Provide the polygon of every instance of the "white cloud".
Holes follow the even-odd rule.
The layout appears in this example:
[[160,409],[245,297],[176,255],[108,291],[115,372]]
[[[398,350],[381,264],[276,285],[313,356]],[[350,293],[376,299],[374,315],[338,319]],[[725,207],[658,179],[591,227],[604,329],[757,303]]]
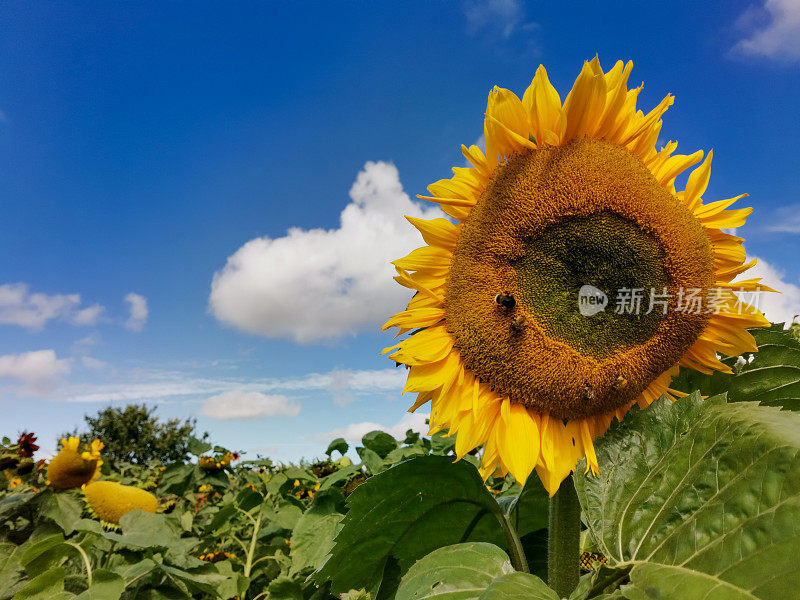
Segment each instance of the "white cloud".
[[473,34],[479,31],[484,30],[496,33],[505,38],[509,38],[522,23],[524,16],[523,8],[518,0],[473,0],[465,4],[464,12],[467,19],[468,29]]
[[107,362],[88,356],[81,356],[81,362],[83,365],[85,367],[92,370],[100,370],[105,368],[109,366]]
[[793,204],[778,208],[775,212],[775,216],[770,220],[770,224],[765,226],[766,230],[775,232],[792,233],[800,233],[800,204]]
[[240,389],[225,392],[210,398],[203,403],[200,413],[215,419],[225,420],[280,416],[293,417],[298,415],[301,407],[294,400],[282,395],[268,395],[258,392],[250,392]]
[[147,320],[149,312],[146,298],[138,294],[131,292],[125,296],[124,301],[129,304],[129,317],[125,325],[130,331],[140,332]]
[[79,294],[58,294],[30,293],[28,284],[22,283],[0,285],[0,324],[9,324],[27,328],[33,330],[41,330],[50,320],[60,320],[83,326],[94,325],[99,319],[105,309],[99,303],[81,309],[81,298]]
[[749,8],[737,19],[737,27],[747,32],[747,37],[741,40],[734,46],[733,50],[738,53],[760,56],[786,61],[793,61],[800,60],[800,0],[766,0],[762,6]]
[[389,263],[423,244],[419,235],[402,215],[430,218],[442,216],[438,208],[420,206],[404,193],[395,165],[383,162],[367,162],[350,190],[351,201],[340,214],[340,228],[332,230],[291,228],[285,237],[274,239],[263,237],[249,241],[228,259],[226,266],[214,275],[209,302],[211,311],[220,321],[243,331],[271,338],[285,338],[300,343],[310,343],[334,339],[366,330],[374,330],[391,315],[402,309],[410,294],[392,280],[395,270]]
[[48,349],[0,356],[0,379],[12,379],[25,385],[23,391],[30,392],[49,391],[59,376],[68,374],[71,370],[70,359],[58,359],[54,350]]
[[333,392],[335,402],[337,393],[357,397],[383,392],[399,394],[404,384],[406,374],[403,369],[393,369],[346,371],[337,369],[327,373],[312,373],[298,378],[268,378],[248,380],[236,379],[221,379],[193,376],[190,372],[136,369],[121,380],[113,383],[93,384],[75,384],[64,389],[61,399],[72,402],[134,402],[151,401],[158,402],[185,401],[236,390],[248,392]]
[[[779,269],[774,267],[762,259],[758,259],[757,264],[745,272],[742,277],[746,279],[761,277],[763,283],[781,292],[780,294],[772,293],[758,294],[757,306],[771,322],[791,324],[794,315],[800,315],[800,287],[785,280],[785,273]],[[748,257],[749,260],[756,257]]]
[[97,323],[105,308],[98,304],[94,304],[78,311],[71,317],[71,322],[77,325],[89,326]]
[[75,354],[85,355],[89,353],[91,349],[100,343],[100,336],[97,331],[93,331],[86,336],[74,342],[70,347],[71,352]]
[[350,442],[359,443],[365,434],[375,430],[385,431],[394,437],[401,440],[405,438],[406,431],[410,429],[423,435],[427,434],[428,428],[426,421],[430,414],[418,413],[407,413],[395,424],[387,426],[372,422],[365,422],[353,423],[343,428],[338,428],[326,433],[314,435],[314,439],[324,443],[335,438],[341,437]]

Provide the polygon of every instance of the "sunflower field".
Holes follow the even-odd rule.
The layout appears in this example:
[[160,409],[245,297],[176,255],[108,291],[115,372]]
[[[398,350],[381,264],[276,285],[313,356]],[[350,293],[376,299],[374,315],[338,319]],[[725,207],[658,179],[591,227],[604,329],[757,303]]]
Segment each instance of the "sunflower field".
[[[3,441],[0,511],[0,599],[280,599],[513,600],[520,598],[556,600],[560,597],[548,584],[548,527],[552,518],[549,494],[535,475],[522,488],[511,475],[482,479],[474,452],[455,462],[455,438],[439,432],[428,439],[410,431],[401,442],[385,432],[372,431],[355,450],[360,462],[350,460],[345,439],[333,440],[324,459],[312,464],[278,465],[268,459],[245,460],[232,451],[197,441],[192,445],[193,461],[168,465],[102,464],[101,440],[78,456],[94,467],[87,473],[72,463],[68,471],[90,481],[70,487],[59,480],[59,464],[74,451],[69,440],[50,462],[34,460],[35,436]],[[569,599],[711,598],[795,598],[799,575],[792,563],[800,542],[800,417],[794,412],[800,400],[800,345],[791,331],[776,327],[754,331],[760,350],[751,360],[730,359],[734,374],[709,376],[682,372],[678,386],[701,389],[674,403],[663,399],[633,413],[596,443],[601,475],[586,473],[585,459],[573,475],[582,514],[580,581]]]

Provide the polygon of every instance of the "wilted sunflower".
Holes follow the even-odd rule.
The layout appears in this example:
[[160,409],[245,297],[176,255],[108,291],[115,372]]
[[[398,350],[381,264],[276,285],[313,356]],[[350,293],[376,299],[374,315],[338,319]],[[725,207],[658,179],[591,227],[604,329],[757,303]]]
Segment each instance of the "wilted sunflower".
[[83,489],[89,511],[106,524],[114,526],[119,524],[120,518],[129,512],[137,509],[154,514],[158,507],[158,502],[155,496],[149,492],[138,488],[109,481],[97,481],[86,485]]
[[29,458],[33,457],[34,454],[40,447],[36,444],[37,438],[33,433],[27,432],[23,432],[19,437],[17,442],[18,452],[21,457]]
[[76,437],[70,437],[70,439],[61,439],[62,449],[49,463],[47,474],[48,480],[54,489],[60,490],[78,487],[91,481],[100,475],[100,467],[103,463],[100,457],[100,452],[103,447],[103,443],[96,439],[91,443],[88,450],[80,452],[80,440]]
[[598,469],[592,441],[635,404],[645,407],[661,395],[681,395],[667,387],[681,365],[704,372],[731,371],[717,356],[757,351],[747,327],[768,325],[762,314],[732,293],[770,291],[755,279],[731,282],[756,262],[746,263],[742,240],[722,230],[742,226],[751,209],[725,210],[741,197],[704,204],[701,198],[708,184],[712,153],[690,174],[684,190],[675,191],[675,176],[702,160],[703,152],[677,156],[674,141],[656,151],[664,111],[674,102],[670,94],[646,115],[635,107],[640,88],[626,89],[632,63],[618,63],[604,74],[597,58],[586,63],[563,104],[541,65],[521,100],[508,90],[495,87],[489,96],[484,125],[486,156],[477,146],[461,147],[471,167],[453,167],[454,177],[431,184],[429,199],[455,220],[408,218],[428,244],[394,263],[399,284],[416,291],[407,308],[383,325],[416,332],[392,348],[392,359],[411,367],[404,390],[420,394],[411,411],[431,400],[431,433],[446,428],[456,435],[457,457],[485,443],[481,472],[485,477],[497,470],[524,482],[535,467],[551,496],[584,455],[592,472]]

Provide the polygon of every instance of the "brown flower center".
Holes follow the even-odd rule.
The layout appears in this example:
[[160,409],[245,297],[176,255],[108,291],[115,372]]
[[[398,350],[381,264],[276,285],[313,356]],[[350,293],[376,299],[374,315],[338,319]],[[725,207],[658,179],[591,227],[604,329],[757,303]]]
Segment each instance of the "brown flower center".
[[627,150],[600,140],[583,138],[563,146],[524,152],[500,167],[463,226],[448,277],[445,302],[448,326],[467,368],[511,400],[562,419],[581,418],[607,413],[634,400],[656,377],[675,364],[695,342],[709,320],[702,305],[699,312],[678,309],[678,297],[692,292],[702,296],[714,282],[712,249],[706,231],[674,195],[659,184],[647,168]]

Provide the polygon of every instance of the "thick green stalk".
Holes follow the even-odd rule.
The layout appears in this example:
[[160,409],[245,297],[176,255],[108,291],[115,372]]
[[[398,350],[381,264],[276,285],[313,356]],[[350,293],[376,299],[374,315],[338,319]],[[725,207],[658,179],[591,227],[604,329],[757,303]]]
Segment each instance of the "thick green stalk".
[[580,516],[580,506],[572,475],[561,483],[560,488],[550,500],[549,510],[548,557],[548,584],[558,593],[560,598],[567,598],[577,586],[580,574],[579,569],[579,554],[581,525]]

